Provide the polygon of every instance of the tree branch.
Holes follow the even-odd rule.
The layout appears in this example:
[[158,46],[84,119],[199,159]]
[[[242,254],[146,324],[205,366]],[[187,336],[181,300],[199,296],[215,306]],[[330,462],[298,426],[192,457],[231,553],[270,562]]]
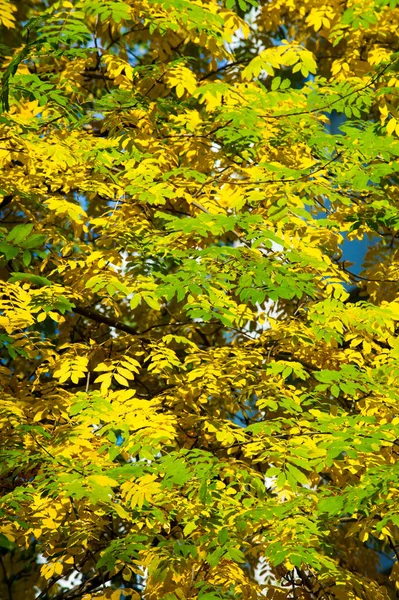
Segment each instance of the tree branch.
[[101,573],[67,591],[62,592],[56,596],[55,596],[53,600],[70,600],[79,599],[87,593],[94,591],[98,587],[111,580],[112,577],[109,571],[108,573]]
[[371,77],[368,82],[357,89],[340,96],[339,98],[316,108],[307,110],[298,111],[290,113],[286,113],[279,115],[260,115],[262,118],[270,120],[275,119],[279,119],[292,116],[296,116],[308,114],[312,114],[317,112],[324,111],[330,108],[337,103],[349,97],[354,94],[358,94],[365,90],[374,84],[387,70],[387,69],[393,65],[395,60],[387,65],[378,73]]
[[79,307],[75,307],[72,311],[89,319],[101,324],[105,324],[117,330],[122,331],[131,335],[137,336],[139,335],[137,331],[134,327],[127,325],[120,321],[102,314],[89,308]]

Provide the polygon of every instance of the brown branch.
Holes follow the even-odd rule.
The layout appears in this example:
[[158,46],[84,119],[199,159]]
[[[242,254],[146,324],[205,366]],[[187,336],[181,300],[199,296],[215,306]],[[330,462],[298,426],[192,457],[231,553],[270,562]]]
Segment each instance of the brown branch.
[[268,184],[277,183],[296,182],[301,181],[309,177],[311,177],[317,173],[327,168],[330,164],[334,162],[342,156],[344,152],[338,152],[334,157],[324,164],[320,166],[315,170],[296,178],[289,178],[261,180],[257,181],[245,180],[229,180],[222,182],[234,185],[243,185],[247,186],[251,185]]
[[341,262],[343,263],[339,263],[343,271],[355,279],[370,282],[391,283],[399,283],[399,280],[395,279],[373,279],[358,275],[347,269],[344,264],[346,261]]
[[69,600],[80,599],[84,594],[89,593],[93,591],[104,584],[112,579],[110,572],[109,572],[99,574],[67,591],[64,591],[54,597],[53,600]]
[[319,598],[323,597],[323,590],[320,588],[316,589],[311,580],[306,573],[306,572],[299,568],[296,568],[296,570],[302,583],[303,587],[308,590],[311,594],[313,594],[315,598]]
[[54,586],[57,582],[65,577],[64,573],[61,574],[51,578],[48,582],[47,585],[42,591],[39,596],[36,597],[36,600],[44,600],[48,595],[49,590]]
[[112,77],[107,76],[100,72],[94,72],[84,71],[84,72],[80,74],[86,79],[100,79],[104,81],[113,81]]
[[280,115],[258,115],[262,118],[271,120],[272,119],[279,119],[292,116],[296,116],[308,114],[312,114],[317,112],[324,111],[339,102],[349,97],[354,94],[358,94],[365,90],[375,83],[384,73],[389,67],[393,65],[395,61],[385,66],[381,71],[374,76],[365,84],[359,88],[339,97],[339,98],[319,107],[313,109],[282,114]]
[[399,554],[397,548],[398,550],[398,546],[396,545],[395,544],[393,538],[390,536],[388,536],[388,538],[389,544],[391,548],[394,552],[396,557],[396,560],[399,561]]
[[137,331],[134,327],[127,325],[120,321],[102,314],[89,308],[79,307],[75,307],[72,311],[83,316],[89,319],[101,324],[105,324],[115,329],[135,336],[139,335]]
[[6,584],[9,600],[13,600],[12,583],[11,578],[8,577],[5,565],[4,564],[2,556],[0,556],[0,563],[3,573],[4,583]]
[[85,476],[85,473],[81,471],[75,467],[71,467],[66,463],[64,463],[61,461],[44,447],[37,439],[30,430],[29,432],[30,436],[32,437],[36,445],[40,448],[53,460],[59,465],[65,469],[66,468],[71,468],[72,471],[77,473],[83,477]]
[[218,74],[221,72],[228,70],[237,66],[245,64],[251,61],[253,59],[249,58],[246,58],[248,59],[237,60],[222,66],[217,69],[213,70],[199,78],[199,81],[203,81],[208,78]]
[[200,321],[196,322],[190,321],[184,321],[186,322],[166,323],[161,323],[150,326],[143,330],[142,330],[136,334],[141,335],[153,329],[161,328],[166,327],[174,327],[195,326],[202,325],[202,324],[206,325],[219,324],[219,321]]

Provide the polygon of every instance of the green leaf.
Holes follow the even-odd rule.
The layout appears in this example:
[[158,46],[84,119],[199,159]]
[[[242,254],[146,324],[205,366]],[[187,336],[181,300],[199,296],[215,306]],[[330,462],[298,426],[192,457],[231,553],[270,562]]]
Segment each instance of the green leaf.
[[11,241],[17,245],[28,236],[31,232],[34,226],[33,224],[19,224],[13,228],[10,232],[6,238],[6,241]]
[[221,545],[224,545],[228,539],[229,537],[229,533],[227,528],[225,527],[219,532],[218,537],[219,541]]
[[25,240],[21,243],[21,247],[24,248],[28,249],[33,248],[37,248],[42,246],[46,240],[47,236],[42,234],[34,234]]
[[280,87],[281,83],[281,77],[276,77],[272,79],[271,90],[274,91],[278,89]]
[[130,307],[131,309],[135,309],[140,303],[142,298],[141,294],[137,293],[135,294],[134,294],[130,301]]
[[15,543],[11,542],[4,534],[0,533],[0,547],[4,548],[8,550],[11,550],[15,548]]
[[225,553],[225,549],[221,547],[219,547],[210,554],[207,555],[206,560],[211,567],[214,568],[219,562],[221,558],[224,554]]
[[342,509],[344,504],[344,500],[341,496],[335,495],[336,496],[331,496],[327,498],[322,498],[318,503],[317,509],[319,514],[325,513],[333,515],[338,514]]
[[6,258],[7,261],[11,260],[17,256],[20,250],[17,247],[10,245],[3,241],[4,242],[0,242],[0,252],[4,254]]
[[288,471],[296,481],[304,485],[308,484],[308,480],[307,478],[298,468],[293,465],[289,463],[287,463],[287,469]]
[[246,561],[245,555],[244,555],[242,551],[236,548],[229,548],[225,556],[236,562],[241,563],[245,563]]
[[27,268],[31,262],[32,257],[31,253],[27,250],[24,250],[23,255],[23,263]]
[[65,314],[65,312],[70,311],[72,311],[75,306],[76,305],[62,295],[56,298],[53,302],[51,306],[53,309],[58,310],[61,314]]
[[11,282],[22,281],[26,281],[34,284],[40,287],[53,285],[53,282],[44,277],[33,274],[13,272],[8,280]]
[[156,310],[160,310],[160,305],[158,301],[155,297],[150,295],[142,294],[142,296],[146,303],[152,308]]
[[28,56],[33,44],[26,44],[19,53],[15,54],[3,74],[2,79],[2,85],[1,104],[2,110],[6,112],[10,110],[9,97],[9,90],[10,80],[15,74],[21,62]]
[[183,534],[186,536],[190,535],[197,527],[196,521],[192,520],[185,525],[183,530]]

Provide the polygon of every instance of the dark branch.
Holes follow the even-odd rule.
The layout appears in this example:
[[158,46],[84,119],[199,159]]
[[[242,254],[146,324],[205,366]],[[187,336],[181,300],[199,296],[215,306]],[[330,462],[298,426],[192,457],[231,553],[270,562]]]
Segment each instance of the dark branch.
[[83,316],[89,319],[101,324],[105,324],[116,329],[117,330],[122,331],[131,335],[137,336],[139,334],[135,328],[125,324],[117,319],[114,319],[88,308],[79,307],[75,307],[73,310],[74,312]]
[[63,591],[62,593],[57,595],[53,600],[69,600],[80,599],[84,594],[92,592],[105,583],[111,580],[112,577],[109,571],[108,573],[101,573],[67,591]]

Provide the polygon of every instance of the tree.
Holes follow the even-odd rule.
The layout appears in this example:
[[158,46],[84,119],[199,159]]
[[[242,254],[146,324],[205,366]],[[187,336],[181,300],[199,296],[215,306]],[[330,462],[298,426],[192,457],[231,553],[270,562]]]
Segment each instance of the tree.
[[[398,134],[399,9],[397,0],[302,1],[196,0],[34,0],[14,3],[0,0],[2,96],[0,124],[1,391],[0,598],[5,600],[184,599],[387,599],[397,597],[399,532],[399,447],[398,381],[399,261]],[[369,246],[360,275],[346,261],[343,240],[365,240]],[[334,113],[341,117],[339,135],[328,127]]]

